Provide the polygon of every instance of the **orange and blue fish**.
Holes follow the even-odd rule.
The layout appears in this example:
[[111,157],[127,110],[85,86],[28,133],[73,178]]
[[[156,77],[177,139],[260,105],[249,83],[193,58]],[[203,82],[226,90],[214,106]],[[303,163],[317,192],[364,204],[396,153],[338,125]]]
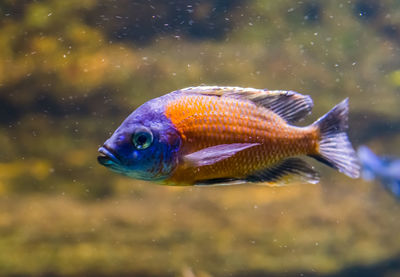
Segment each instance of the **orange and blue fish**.
[[309,96],[290,91],[257,89],[235,87],[199,86],[178,90],[146,102],[129,115],[99,150],[98,162],[113,171],[135,179],[145,180],[167,185],[218,185],[248,183],[284,184],[297,181],[315,183],[319,182],[319,175],[312,166],[305,162],[300,156],[310,156],[352,178],[358,178],[360,169],[357,156],[346,134],[348,127],[348,99],[344,100],[310,126],[298,127],[292,124],[310,114],[314,102]]

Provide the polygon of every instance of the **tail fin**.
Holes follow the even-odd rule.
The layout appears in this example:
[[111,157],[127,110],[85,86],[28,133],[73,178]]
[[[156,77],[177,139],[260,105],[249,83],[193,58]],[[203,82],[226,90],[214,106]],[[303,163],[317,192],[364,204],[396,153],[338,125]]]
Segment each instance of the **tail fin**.
[[320,139],[318,153],[317,155],[312,155],[312,157],[334,168],[352,178],[358,178],[360,174],[360,168],[357,156],[348,138],[346,131],[348,128],[348,98],[347,98],[337,105],[330,111],[312,124],[319,129],[320,135]]

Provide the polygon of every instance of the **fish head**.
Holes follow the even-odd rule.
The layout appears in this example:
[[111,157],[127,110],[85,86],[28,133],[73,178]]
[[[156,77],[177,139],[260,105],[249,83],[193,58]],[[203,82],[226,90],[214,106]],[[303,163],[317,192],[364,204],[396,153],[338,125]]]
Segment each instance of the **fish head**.
[[164,115],[161,108],[161,103],[149,101],[130,114],[107,141],[99,149],[98,162],[102,165],[117,173],[136,179],[154,181],[160,181],[169,177],[178,163],[178,154],[181,143],[181,139],[179,134],[171,123]]

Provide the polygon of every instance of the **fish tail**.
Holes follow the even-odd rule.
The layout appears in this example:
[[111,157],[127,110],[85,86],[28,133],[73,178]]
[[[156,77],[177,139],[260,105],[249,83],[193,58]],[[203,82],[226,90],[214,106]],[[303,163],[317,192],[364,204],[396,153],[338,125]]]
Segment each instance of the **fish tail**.
[[352,178],[358,178],[360,174],[360,165],[356,153],[349,140],[346,132],[348,128],[348,98],[345,99],[326,114],[317,120],[312,126],[316,127],[320,134],[319,138],[320,138],[316,151],[317,153],[310,156],[327,165],[338,170],[339,171]]

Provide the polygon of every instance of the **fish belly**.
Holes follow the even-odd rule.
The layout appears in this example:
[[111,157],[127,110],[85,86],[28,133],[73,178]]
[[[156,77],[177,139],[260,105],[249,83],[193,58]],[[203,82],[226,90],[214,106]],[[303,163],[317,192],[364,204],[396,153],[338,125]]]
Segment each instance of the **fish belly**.
[[249,101],[240,100],[228,97],[222,97],[199,95],[185,95],[166,104],[165,114],[171,121],[182,137],[182,146],[180,155],[183,156],[214,145],[237,143],[259,143],[259,145],[241,151],[231,157],[213,164],[200,167],[189,167],[183,163],[178,164],[172,175],[166,182],[170,184],[189,185],[202,180],[222,178],[232,178],[239,179],[259,170],[267,168],[288,157],[307,154],[313,154],[317,148],[318,138],[317,130],[313,127],[296,127],[289,124],[275,113],[267,109],[260,107]]

